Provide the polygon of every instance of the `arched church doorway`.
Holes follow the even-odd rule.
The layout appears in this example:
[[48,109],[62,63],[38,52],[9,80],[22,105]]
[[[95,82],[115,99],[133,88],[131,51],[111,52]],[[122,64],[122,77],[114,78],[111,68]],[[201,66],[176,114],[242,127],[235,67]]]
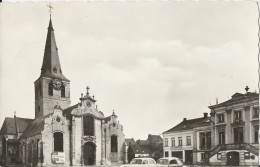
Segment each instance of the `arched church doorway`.
[[91,142],[88,142],[84,144],[84,165],[95,165],[96,155],[96,146],[95,144]]
[[230,166],[239,166],[239,152],[231,151],[233,152],[228,152],[227,155],[227,165]]

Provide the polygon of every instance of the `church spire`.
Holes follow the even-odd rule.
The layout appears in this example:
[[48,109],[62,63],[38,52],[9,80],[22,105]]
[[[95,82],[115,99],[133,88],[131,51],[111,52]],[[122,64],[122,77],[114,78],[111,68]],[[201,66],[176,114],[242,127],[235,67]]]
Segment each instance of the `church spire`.
[[69,81],[62,73],[59,57],[58,53],[58,49],[56,44],[53,26],[51,18],[50,19],[48,29],[47,37],[45,47],[45,49],[43,61],[41,72],[41,76],[49,77],[51,78],[65,80]]

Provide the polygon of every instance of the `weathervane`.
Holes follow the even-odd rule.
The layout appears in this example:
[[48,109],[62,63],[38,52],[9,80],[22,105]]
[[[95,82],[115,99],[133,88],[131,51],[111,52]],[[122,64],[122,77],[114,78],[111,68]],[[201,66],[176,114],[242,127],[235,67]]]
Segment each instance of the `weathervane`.
[[49,12],[51,17],[52,12],[52,9],[54,9],[51,5],[51,3],[48,3],[50,4],[46,6],[49,7]]

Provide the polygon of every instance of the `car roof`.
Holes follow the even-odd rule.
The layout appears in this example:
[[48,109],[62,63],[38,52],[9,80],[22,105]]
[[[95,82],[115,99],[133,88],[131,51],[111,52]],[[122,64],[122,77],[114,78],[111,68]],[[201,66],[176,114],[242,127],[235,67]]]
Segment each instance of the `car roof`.
[[142,160],[146,159],[150,159],[155,160],[153,158],[143,157],[145,158],[140,157],[138,158],[133,158],[136,159],[142,159]]
[[164,158],[159,158],[161,159],[174,160],[172,159],[177,160],[181,160],[179,158],[175,157],[166,157]]

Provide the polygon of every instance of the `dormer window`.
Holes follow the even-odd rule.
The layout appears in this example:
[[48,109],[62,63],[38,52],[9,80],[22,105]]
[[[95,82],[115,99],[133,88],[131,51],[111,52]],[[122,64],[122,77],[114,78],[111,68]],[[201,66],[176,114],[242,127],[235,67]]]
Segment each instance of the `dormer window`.
[[218,123],[223,123],[224,121],[224,114],[219,114],[218,117]]
[[257,107],[258,108],[253,108],[253,118],[259,118],[259,108]]

